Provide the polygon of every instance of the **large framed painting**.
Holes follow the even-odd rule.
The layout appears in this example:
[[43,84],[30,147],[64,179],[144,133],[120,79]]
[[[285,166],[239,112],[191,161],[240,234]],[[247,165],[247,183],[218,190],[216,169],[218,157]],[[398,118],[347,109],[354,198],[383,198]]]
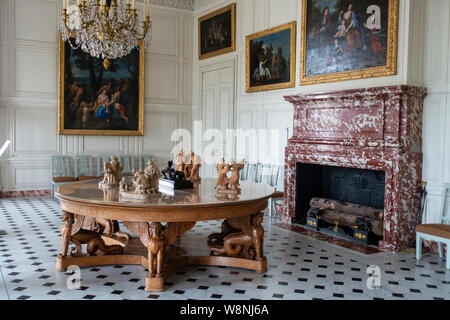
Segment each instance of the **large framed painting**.
[[302,0],[302,25],[301,68],[300,83],[303,85],[393,75],[397,73],[398,17],[398,10],[399,4],[398,0]]
[[58,134],[67,135],[97,135],[138,136],[144,134],[144,51],[134,47],[131,53],[121,58],[108,61],[110,66],[101,59],[95,58],[86,53],[79,48],[75,50],[66,42],[59,37],[59,69],[58,114]]
[[246,92],[254,92],[290,88],[295,87],[296,40],[296,22],[292,22],[286,24],[259,32],[246,37]]
[[198,24],[199,52],[199,58],[200,60],[208,58],[230,52],[235,51],[235,16],[236,4],[234,3],[199,18]]

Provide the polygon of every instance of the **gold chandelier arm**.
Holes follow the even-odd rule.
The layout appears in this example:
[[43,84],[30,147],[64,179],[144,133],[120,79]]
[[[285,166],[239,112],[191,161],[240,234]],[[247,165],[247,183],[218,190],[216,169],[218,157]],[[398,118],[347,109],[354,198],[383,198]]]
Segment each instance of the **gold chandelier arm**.
[[67,9],[65,9],[67,8],[63,9],[63,15],[62,13],[65,28],[69,31],[71,30],[68,25],[67,22],[68,24],[68,17],[69,17],[67,13]]

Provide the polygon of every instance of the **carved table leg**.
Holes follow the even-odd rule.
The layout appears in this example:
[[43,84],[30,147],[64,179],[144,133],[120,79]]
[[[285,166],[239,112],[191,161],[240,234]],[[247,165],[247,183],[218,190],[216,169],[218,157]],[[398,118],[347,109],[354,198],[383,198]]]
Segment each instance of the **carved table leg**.
[[167,247],[167,242],[163,234],[162,227],[161,223],[151,223],[150,226],[151,233],[147,244],[148,252],[148,267],[149,273],[146,278],[146,291],[160,291],[164,290],[164,279],[162,275],[162,268]]
[[61,232],[61,251],[58,255],[57,264],[57,270],[60,271],[65,271],[65,268],[62,266],[61,261],[63,258],[67,256],[72,230],[72,226],[74,222],[74,215],[71,213],[64,211],[62,211],[62,218],[64,222],[64,223],[60,230]]
[[[103,230],[89,230],[83,229],[83,226],[90,225],[92,219],[86,219],[82,216],[63,211],[62,215],[64,223],[61,229],[61,251],[58,255],[57,260],[57,271],[64,271],[71,265],[85,266],[90,265],[97,265],[103,262],[112,261],[113,259],[104,258],[108,255],[118,255],[123,252],[123,248],[127,243],[126,239],[121,241],[117,239],[102,233]],[[86,245],[86,254],[82,254],[82,245]],[[108,244],[105,243],[104,236],[108,238]],[[76,247],[68,248],[71,244]]]
[[262,226],[263,217],[263,213],[258,213],[250,216],[225,220],[222,224],[222,232],[210,235],[208,239],[208,244],[210,248],[210,256],[217,256],[233,258],[237,258],[234,263],[230,262],[234,266],[238,265],[244,268],[253,269],[259,273],[263,273],[267,271],[267,260],[263,253],[263,248],[264,230]]

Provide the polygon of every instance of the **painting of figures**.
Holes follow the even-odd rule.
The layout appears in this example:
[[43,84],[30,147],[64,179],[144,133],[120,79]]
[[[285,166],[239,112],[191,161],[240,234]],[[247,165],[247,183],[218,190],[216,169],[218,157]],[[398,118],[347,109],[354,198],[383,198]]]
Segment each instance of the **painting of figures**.
[[130,54],[118,59],[104,61],[103,59],[94,58],[80,49],[73,49],[68,42],[60,42],[60,60],[59,64],[60,72],[58,117],[59,121],[59,134],[76,135],[143,135],[143,83],[144,79],[143,70],[143,52],[135,47]]
[[295,87],[295,45],[296,23],[292,22],[287,24],[247,36],[246,47],[247,52],[246,71],[246,92],[252,92],[263,91]]
[[398,14],[398,0],[303,0],[303,24],[301,84],[309,84],[381,76],[396,74]]
[[211,57],[234,51],[235,49],[235,9],[236,5],[234,2],[233,4],[215,11],[209,14],[199,18],[199,58],[200,60]]

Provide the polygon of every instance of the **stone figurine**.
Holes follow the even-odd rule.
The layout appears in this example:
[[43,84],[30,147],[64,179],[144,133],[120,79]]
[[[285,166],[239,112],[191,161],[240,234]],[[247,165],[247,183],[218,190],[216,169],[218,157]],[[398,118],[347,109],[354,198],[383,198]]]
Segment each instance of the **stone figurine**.
[[133,175],[132,180],[129,184],[126,180],[126,178],[122,178],[119,188],[121,197],[126,198],[140,200],[148,200],[151,194],[155,194],[159,192],[158,183],[161,176],[159,170],[153,162],[152,160],[149,160],[147,168],[144,170],[139,170],[133,169]]
[[149,177],[150,177],[150,189],[154,190],[156,193],[159,189],[159,185],[158,182],[161,177],[161,173],[159,169],[155,164],[152,159],[149,159],[147,165],[147,166],[144,171],[145,174]]
[[111,188],[116,187],[121,179],[121,175],[123,168],[121,167],[117,157],[113,155],[112,155],[109,162],[104,161],[103,165],[104,171],[104,175],[102,180],[99,184],[99,188]]

